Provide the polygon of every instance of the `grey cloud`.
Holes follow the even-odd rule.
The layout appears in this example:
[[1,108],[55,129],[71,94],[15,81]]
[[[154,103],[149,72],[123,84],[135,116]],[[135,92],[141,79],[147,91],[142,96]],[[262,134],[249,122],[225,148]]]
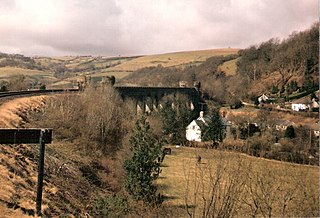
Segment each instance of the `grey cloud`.
[[[38,11],[28,11],[29,17],[24,17],[23,8],[17,9],[22,0],[11,1],[7,0],[0,0],[0,52],[17,51],[29,55],[91,54],[96,55],[126,55],[159,53],[172,51],[226,47],[230,46],[241,48],[267,40],[273,37],[285,37],[295,30],[304,30],[318,19],[317,0],[289,0],[285,1],[273,0],[228,0],[224,1],[216,0],[165,0],[161,1],[139,0],[134,1],[128,0],[97,0],[93,1],[85,0],[42,0],[56,5],[55,11],[42,24],[41,15],[46,19],[45,14],[38,15]],[[29,0],[30,4],[35,4],[36,2]],[[41,7],[37,10],[46,9]]]

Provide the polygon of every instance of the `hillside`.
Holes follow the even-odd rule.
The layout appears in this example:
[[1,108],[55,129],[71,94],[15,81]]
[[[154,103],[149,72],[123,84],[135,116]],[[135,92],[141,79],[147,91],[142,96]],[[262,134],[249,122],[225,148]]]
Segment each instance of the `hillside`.
[[[239,99],[246,99],[250,100],[264,93],[270,94],[272,93],[282,98],[285,98],[295,94],[315,89],[319,83],[318,65],[319,63],[319,40],[318,24],[314,24],[307,30],[300,32],[294,32],[287,38],[283,40],[275,39],[271,39],[265,42],[240,50],[232,49],[230,50],[226,49],[224,54],[218,51],[213,56],[200,63],[192,64],[188,64],[172,65],[173,58],[167,55],[159,56],[160,58],[153,60],[153,65],[149,64],[145,67],[134,72],[121,80],[122,84],[130,85],[159,86],[163,85],[170,86],[178,86],[179,81],[186,81],[188,86],[193,86],[193,81],[200,81],[202,85],[202,90],[205,98],[209,99],[222,103],[233,103]],[[132,63],[138,63],[138,60],[145,60],[152,59],[152,55],[148,57],[143,57],[124,63],[123,67],[129,65],[132,69],[138,69]]]
[[117,82],[121,80],[135,71],[148,67],[154,67],[158,66],[167,67],[175,67],[181,69],[187,66],[198,66],[210,57],[223,55],[224,56],[237,53],[238,49],[216,49],[196,51],[188,51],[154,55],[123,57],[84,56],[45,57],[26,57],[22,55],[6,54],[1,53],[0,60],[0,73],[2,84],[6,84],[10,82],[10,80],[18,75],[24,75],[27,86],[32,83],[38,83],[45,84],[50,88],[71,87],[75,85],[77,80],[82,80],[84,75],[90,75],[94,81],[100,81],[101,77],[114,75]]

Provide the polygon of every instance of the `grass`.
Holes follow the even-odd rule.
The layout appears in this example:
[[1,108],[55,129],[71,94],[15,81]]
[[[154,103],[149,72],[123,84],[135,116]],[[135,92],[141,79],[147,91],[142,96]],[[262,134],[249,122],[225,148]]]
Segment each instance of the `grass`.
[[57,79],[51,74],[53,73],[37,70],[25,69],[21,68],[11,67],[4,67],[0,68],[0,80],[8,80],[13,77],[18,75],[22,75],[26,76],[26,80],[29,82],[34,81],[39,81],[45,84],[49,84],[56,81]]
[[[249,206],[253,199],[260,199],[258,203],[257,216],[263,216],[270,212],[267,208],[272,208],[271,212],[272,216],[310,216],[318,213],[319,209],[319,196],[318,189],[319,167],[305,166],[258,158],[251,157],[246,155],[229,152],[222,152],[215,150],[183,147],[177,148],[172,147],[172,154],[165,157],[160,177],[157,182],[161,191],[166,197],[164,205],[176,207],[185,207],[186,199],[193,208],[189,210],[197,216],[201,216],[204,196],[208,200],[210,190],[213,190],[213,184],[216,180],[216,176],[220,174],[221,178],[218,182],[220,189],[216,189],[216,195],[217,207],[224,205],[227,196],[231,199],[236,195],[241,203],[233,205],[237,208],[237,216],[254,216],[254,210]],[[287,195],[292,197],[288,201],[286,206],[288,210],[283,210],[283,201]],[[201,163],[197,163],[197,155],[202,156]],[[218,173],[219,166],[222,171]],[[233,191],[238,189],[238,193]],[[269,207],[265,206],[268,202]],[[251,193],[249,188],[252,188]]]
[[165,67],[177,66],[181,65],[184,66],[189,63],[189,64],[203,62],[208,58],[213,56],[228,55],[237,53],[238,49],[212,49],[210,50],[190,51],[171,53],[155,55],[151,55],[140,57],[111,68],[107,71],[134,71],[145,67],[149,67],[156,66],[160,64]]
[[225,72],[227,76],[232,76],[236,74],[236,62],[238,61],[238,57],[237,59],[235,59],[225,62],[220,66],[219,65],[220,70]]
[[46,76],[51,77],[52,75],[51,73],[37,70],[26,69],[14,67],[1,67],[0,70],[0,77],[10,77],[14,75],[25,74],[23,75],[36,76]]

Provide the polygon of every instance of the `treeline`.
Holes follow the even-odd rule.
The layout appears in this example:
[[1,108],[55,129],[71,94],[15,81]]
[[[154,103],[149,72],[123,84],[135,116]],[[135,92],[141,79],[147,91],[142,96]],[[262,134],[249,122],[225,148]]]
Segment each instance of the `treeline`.
[[260,79],[262,75],[267,75],[274,72],[280,73],[281,75],[280,89],[284,87],[289,78],[294,74],[303,76],[305,81],[311,79],[313,75],[317,74],[319,62],[319,23],[315,23],[312,27],[305,31],[299,32],[293,32],[288,38],[281,41],[276,38],[271,39],[258,45],[253,46],[239,51],[239,56],[241,57],[237,62],[237,72],[244,77],[250,82]]
[[33,60],[32,58],[24,56],[25,55],[16,54],[12,54],[0,53],[0,67],[16,67],[28,69],[43,70],[46,68],[40,64],[40,63]]

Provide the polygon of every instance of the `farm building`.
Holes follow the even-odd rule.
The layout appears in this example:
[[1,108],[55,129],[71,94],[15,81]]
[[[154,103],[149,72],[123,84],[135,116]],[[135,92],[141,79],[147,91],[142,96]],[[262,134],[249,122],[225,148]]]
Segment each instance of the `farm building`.
[[[202,112],[201,110],[200,115],[196,120],[194,120],[187,126],[186,131],[186,139],[189,141],[193,141],[200,142],[202,141],[201,136],[202,131],[205,126],[208,126],[209,121],[209,117],[206,117],[205,118],[203,110]],[[224,128],[226,132],[226,135],[229,135],[231,126],[230,122],[225,119],[226,118],[221,118]]]
[[306,104],[302,103],[292,103],[291,106],[292,110],[297,111],[304,111],[308,110],[310,106]]
[[318,104],[317,99],[313,98],[311,101],[309,96],[306,96],[306,97],[298,99],[292,102],[291,106],[292,110],[297,111],[307,111],[315,109],[319,109],[319,102]]
[[258,98],[259,103],[265,102],[270,99],[269,98],[269,97],[264,94],[262,95]]

